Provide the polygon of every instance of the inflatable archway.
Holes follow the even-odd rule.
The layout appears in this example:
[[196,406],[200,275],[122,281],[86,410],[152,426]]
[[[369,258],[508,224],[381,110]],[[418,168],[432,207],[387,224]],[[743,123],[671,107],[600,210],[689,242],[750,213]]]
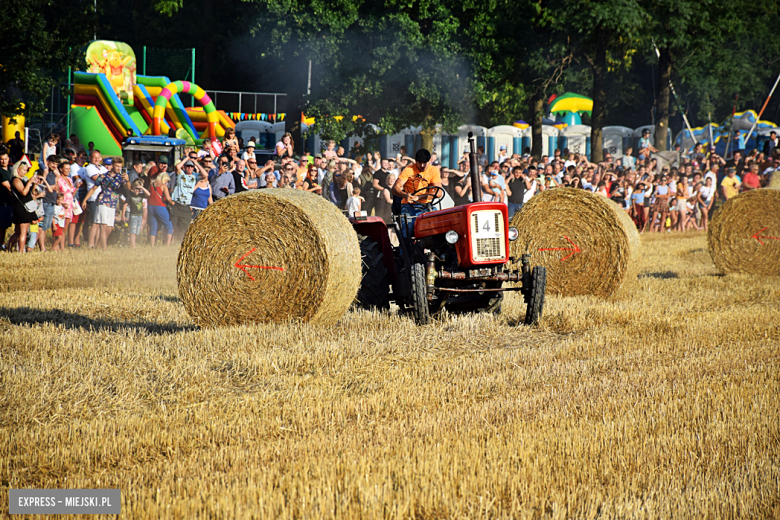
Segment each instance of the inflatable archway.
[[166,106],[172,96],[180,92],[192,94],[195,99],[202,105],[207,117],[209,133],[210,138],[217,138],[216,127],[218,120],[218,115],[214,104],[210,98],[202,88],[188,81],[175,81],[164,87],[156,99],[153,114],[152,135],[160,135],[160,130],[161,122],[164,116]]

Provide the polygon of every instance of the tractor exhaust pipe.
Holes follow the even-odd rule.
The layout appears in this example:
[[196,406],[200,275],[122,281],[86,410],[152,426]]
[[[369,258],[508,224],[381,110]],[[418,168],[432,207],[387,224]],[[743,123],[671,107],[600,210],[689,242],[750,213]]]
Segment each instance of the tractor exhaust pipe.
[[481,202],[482,197],[481,196],[482,192],[480,180],[480,175],[478,169],[475,140],[472,132],[468,132],[469,151],[470,150],[469,156],[470,176],[472,188],[472,202]]

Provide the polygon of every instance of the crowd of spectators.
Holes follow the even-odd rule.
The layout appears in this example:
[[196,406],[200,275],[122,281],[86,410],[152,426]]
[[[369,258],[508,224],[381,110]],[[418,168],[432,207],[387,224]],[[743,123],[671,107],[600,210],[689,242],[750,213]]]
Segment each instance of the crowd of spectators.
[[[291,135],[286,133],[275,147],[275,157],[259,165],[254,140],[244,143],[231,132],[222,140],[223,153],[216,155],[209,141],[199,148],[187,148],[181,161],[171,165],[165,155],[124,168],[123,157],[103,157],[91,142],[85,150],[74,136],[61,143],[55,134],[44,144],[38,173],[28,177],[30,163],[21,153],[18,141],[0,150],[0,242],[4,250],[26,251],[85,247],[106,249],[111,242],[134,247],[142,240],[152,246],[156,244],[169,245],[182,239],[191,221],[216,200],[252,189],[300,189],[323,197],[351,217],[359,210],[390,222],[394,200],[391,189],[403,169],[414,162],[403,147],[395,157],[382,157],[378,152],[352,156],[331,140],[322,153],[297,155]],[[640,141],[636,157],[630,147],[620,159],[605,153],[605,160],[595,165],[586,156],[563,149],[536,160],[528,154],[510,154],[501,146],[496,161],[488,161],[481,146],[477,152],[480,183],[478,200],[507,203],[510,218],[536,194],[563,186],[587,190],[616,202],[634,221],[641,232],[706,230],[717,200],[727,200],[741,192],[766,186],[774,172],[780,170],[780,149],[776,135],[772,135],[767,151],[737,152],[728,160],[698,145],[674,167],[659,160],[646,135]],[[474,200],[467,152],[463,153],[455,169],[443,167],[434,152],[431,162],[441,173],[442,186],[456,206]],[[5,239],[13,223],[13,233]]]

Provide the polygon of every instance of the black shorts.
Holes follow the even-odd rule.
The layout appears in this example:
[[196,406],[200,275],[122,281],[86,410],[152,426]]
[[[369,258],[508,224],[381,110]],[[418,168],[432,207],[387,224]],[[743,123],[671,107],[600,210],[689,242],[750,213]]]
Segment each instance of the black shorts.
[[2,205],[0,208],[0,229],[6,229],[12,226],[13,222],[13,205]]

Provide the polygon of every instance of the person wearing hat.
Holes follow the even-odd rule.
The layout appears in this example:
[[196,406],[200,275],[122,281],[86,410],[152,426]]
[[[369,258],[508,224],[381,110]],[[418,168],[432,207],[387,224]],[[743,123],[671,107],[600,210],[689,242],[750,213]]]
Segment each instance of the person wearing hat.
[[180,162],[175,165],[176,176],[175,185],[171,197],[174,203],[170,210],[170,219],[174,228],[174,236],[176,240],[182,240],[192,220],[192,212],[190,205],[194,189],[198,181],[198,174],[205,170],[187,155]]
[[640,138],[638,147],[639,149],[639,161],[643,160],[649,156],[651,152],[656,153],[659,151],[654,147],[653,147],[650,141],[650,130],[645,128],[642,132],[642,137]]
[[501,145],[499,149],[499,151],[497,159],[499,164],[501,164],[505,161],[507,160],[507,148],[505,145]]
[[255,151],[255,142],[250,140],[248,144],[246,145],[246,149],[243,153],[241,157],[245,161],[252,159],[256,160]]
[[[416,191],[432,186],[441,188],[441,177],[438,169],[430,164],[431,154],[427,149],[419,149],[415,155],[415,163],[403,169],[392,189],[393,195],[401,199],[400,215],[409,215],[411,219],[410,225],[412,230],[415,218],[426,210],[423,204],[432,200],[437,193],[442,193],[438,190],[430,190],[414,195]],[[405,237],[410,230],[402,229],[402,233]]]

